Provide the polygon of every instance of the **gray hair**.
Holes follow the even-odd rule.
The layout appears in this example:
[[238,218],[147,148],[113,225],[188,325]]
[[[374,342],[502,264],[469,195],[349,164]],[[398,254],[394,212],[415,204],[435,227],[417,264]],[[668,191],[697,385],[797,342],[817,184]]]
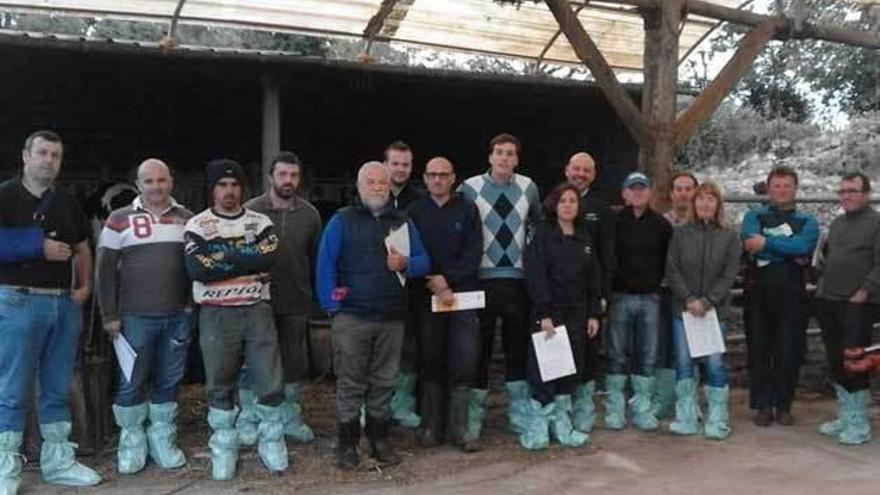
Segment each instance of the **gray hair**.
[[363,182],[366,174],[370,169],[377,168],[382,170],[390,180],[390,173],[387,167],[384,163],[377,161],[370,161],[363,164],[360,168],[357,175],[357,181],[359,184]]

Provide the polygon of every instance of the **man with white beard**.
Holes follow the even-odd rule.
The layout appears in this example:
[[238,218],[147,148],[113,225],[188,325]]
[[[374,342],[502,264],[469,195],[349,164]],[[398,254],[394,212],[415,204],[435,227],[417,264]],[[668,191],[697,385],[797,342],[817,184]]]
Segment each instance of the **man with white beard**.
[[[355,469],[359,462],[357,447],[360,437],[360,407],[365,403],[366,417],[366,434],[370,442],[371,456],[381,465],[393,465],[400,462],[389,441],[390,404],[395,376],[398,372],[406,311],[405,289],[400,276],[417,277],[426,275],[430,268],[430,261],[414,224],[404,213],[395,210],[389,201],[390,175],[387,167],[379,162],[367,162],[358,171],[357,185],[360,203],[340,210],[329,220],[320,242],[316,279],[318,298],[323,309],[332,315],[331,336],[337,385],[337,410],[338,432],[337,467],[348,470]],[[405,227],[408,232],[409,257],[402,254],[392,245],[386,246],[386,240],[391,232]]]

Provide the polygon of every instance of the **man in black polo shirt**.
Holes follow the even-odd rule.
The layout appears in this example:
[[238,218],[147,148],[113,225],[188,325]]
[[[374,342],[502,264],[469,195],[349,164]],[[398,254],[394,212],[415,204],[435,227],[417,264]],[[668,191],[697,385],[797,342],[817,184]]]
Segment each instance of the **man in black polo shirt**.
[[44,481],[69,486],[93,486],[102,479],[96,472],[76,462],[72,443],[68,442],[71,426],[68,402],[70,382],[81,329],[81,306],[89,296],[92,266],[88,241],[90,226],[79,205],[72,196],[55,188],[54,184],[61,167],[63,149],[60,137],[51,131],[37,131],[26,139],[22,155],[24,165],[22,175],[0,184],[0,287],[0,493],[15,493],[20,483],[21,459],[19,454],[29,397],[39,379],[38,415],[43,439],[40,464]]
[[[629,404],[633,417],[633,425],[642,430],[655,430],[659,424],[651,409],[658,336],[660,289],[664,276],[668,244],[672,234],[672,228],[668,221],[650,208],[651,181],[644,173],[635,172],[628,175],[623,184],[623,197],[627,206],[617,215],[616,230],[616,265],[607,334],[610,368],[605,380],[607,396],[606,400],[605,427],[618,430],[626,426],[624,391],[629,370],[633,392]],[[628,361],[628,354],[632,355],[632,367]]]
[[[476,206],[458,193],[450,193],[456,180],[453,164],[447,158],[437,157],[426,163],[424,178],[431,196],[414,201],[407,211],[419,231],[432,262],[430,273],[426,278],[410,279],[416,296],[411,309],[421,320],[420,331],[421,354],[420,405],[423,422],[421,441],[423,446],[434,446],[443,441],[445,425],[449,426],[446,437],[467,452],[478,451],[481,417],[469,422],[469,403],[471,394],[481,393],[475,389],[481,353],[481,335],[477,310],[432,313],[430,296],[435,296],[443,303],[450,304],[455,301],[453,293],[479,290],[478,271],[482,253],[482,223]],[[447,423],[447,403],[449,416]]]
[[[571,156],[564,170],[565,180],[580,191],[580,222],[584,226],[600,264],[602,276],[601,298],[606,302],[611,294],[615,263],[615,217],[606,200],[596,194],[592,187],[597,175],[596,164],[592,156],[585,152],[578,152]],[[572,421],[576,430],[588,433],[592,431],[595,419],[595,405],[594,400],[596,380],[599,374],[599,349],[601,345],[601,337],[587,339],[585,365],[581,372],[582,384],[575,389],[572,407]]]

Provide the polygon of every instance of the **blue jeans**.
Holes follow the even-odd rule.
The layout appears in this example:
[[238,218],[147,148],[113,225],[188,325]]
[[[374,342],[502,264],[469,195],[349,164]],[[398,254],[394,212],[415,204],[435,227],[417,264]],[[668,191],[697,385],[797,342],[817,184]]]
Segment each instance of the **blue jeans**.
[[155,316],[128,314],[122,315],[122,333],[137,353],[137,357],[130,382],[126,378],[120,368],[117,375],[117,393],[114,403],[120,406],[129,407],[150,401],[156,404],[176,402],[180,383],[184,375],[189,344],[192,315],[182,312],[173,315]]
[[610,312],[607,340],[611,374],[627,374],[629,369],[627,356],[630,351],[633,359],[632,373],[643,376],[654,376],[658,342],[659,308],[660,298],[659,294],[614,293],[611,305]]
[[25,424],[25,416],[35,387],[35,380],[39,375],[38,418],[42,424],[71,420],[68,403],[71,377],[82,327],[81,308],[67,295],[35,295],[0,286],[0,432],[23,431]]
[[477,310],[469,310],[446,313],[424,313],[419,339],[421,343],[421,378],[424,382],[472,387],[477,382],[481,353],[481,334]]
[[[722,352],[701,357],[694,360],[690,356],[682,317],[672,317],[672,330],[676,376],[676,380],[680,380],[694,377],[694,361],[703,362],[706,370],[708,386],[722,388],[728,384],[726,368]],[[726,330],[722,324],[722,336]]]

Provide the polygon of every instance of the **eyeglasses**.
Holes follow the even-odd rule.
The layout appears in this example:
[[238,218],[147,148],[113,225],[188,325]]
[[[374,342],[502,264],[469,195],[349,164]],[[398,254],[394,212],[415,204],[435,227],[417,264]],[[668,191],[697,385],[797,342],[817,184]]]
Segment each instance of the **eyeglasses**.
[[859,189],[841,189],[836,191],[838,195],[842,196],[845,195],[863,194],[865,192]]
[[425,172],[424,175],[426,179],[446,179],[450,178],[453,174],[448,172]]

